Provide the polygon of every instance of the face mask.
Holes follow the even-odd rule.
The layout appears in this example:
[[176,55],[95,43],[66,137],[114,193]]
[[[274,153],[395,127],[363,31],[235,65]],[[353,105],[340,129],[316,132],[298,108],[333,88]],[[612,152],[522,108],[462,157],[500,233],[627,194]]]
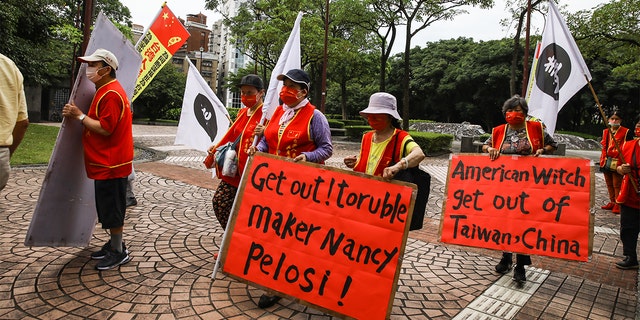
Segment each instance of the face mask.
[[375,130],[382,130],[389,126],[389,117],[379,118],[368,117],[367,119],[370,126]]
[[280,99],[282,100],[284,104],[291,107],[295,106],[295,105],[298,100],[298,95],[299,91],[297,89],[289,87],[284,86],[281,91],[279,95]]
[[98,81],[104,77],[104,75],[99,75],[98,70],[99,70],[105,67],[92,67],[88,66],[86,69],[86,75],[88,79],[94,83],[98,82]]
[[257,94],[255,95],[243,95],[241,96],[241,100],[242,104],[249,108],[250,108],[256,105],[258,99],[257,98]]
[[620,127],[620,123],[610,122],[609,121],[609,126],[614,127]]
[[640,127],[636,127],[634,131],[634,133],[636,137],[640,137]]
[[507,123],[513,125],[518,125],[522,124],[525,120],[525,117],[523,113],[513,111],[515,112],[506,112],[505,116],[506,120]]

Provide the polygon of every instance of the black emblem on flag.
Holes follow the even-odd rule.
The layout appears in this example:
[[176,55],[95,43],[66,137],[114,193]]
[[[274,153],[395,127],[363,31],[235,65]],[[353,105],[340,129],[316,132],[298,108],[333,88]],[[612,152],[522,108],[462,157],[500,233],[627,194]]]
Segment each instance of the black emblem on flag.
[[571,59],[565,50],[554,42],[543,49],[539,58],[536,73],[536,86],[546,94],[552,97],[557,101],[559,98],[559,91],[566,82],[571,74]]
[[205,131],[208,135],[213,142],[218,132],[217,126],[217,122],[216,115],[213,105],[205,95],[199,93],[194,100],[194,105],[193,105],[195,117],[200,125]]

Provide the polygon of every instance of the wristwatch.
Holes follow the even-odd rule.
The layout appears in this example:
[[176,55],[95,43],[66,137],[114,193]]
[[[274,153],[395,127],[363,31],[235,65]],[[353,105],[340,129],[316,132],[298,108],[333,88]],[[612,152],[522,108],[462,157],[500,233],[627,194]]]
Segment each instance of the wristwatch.
[[79,117],[78,115],[78,120],[80,120],[82,122],[86,116],[87,115],[83,113],[83,115],[82,113]]

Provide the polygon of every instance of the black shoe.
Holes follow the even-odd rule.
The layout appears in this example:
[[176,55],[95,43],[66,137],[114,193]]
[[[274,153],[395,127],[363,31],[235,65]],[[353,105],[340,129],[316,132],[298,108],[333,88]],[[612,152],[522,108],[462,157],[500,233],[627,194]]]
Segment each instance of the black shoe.
[[514,267],[514,273],[513,280],[519,283],[523,283],[526,282],[526,274],[524,266],[519,265],[516,265],[515,269]]
[[621,261],[616,263],[616,267],[620,269],[626,270],[631,269],[636,269],[640,268],[638,263],[637,258],[632,258],[628,256],[626,256],[624,260]]
[[268,308],[276,304],[281,298],[282,297],[276,296],[269,296],[265,294],[263,294],[260,298],[260,299],[257,306],[263,309]]
[[128,197],[126,200],[126,207],[134,206],[137,205],[137,199],[134,197]]
[[108,250],[106,255],[101,261],[96,264],[96,270],[108,270],[116,267],[120,265],[128,263],[131,259],[127,251],[123,250],[123,252],[119,252]]
[[[91,253],[91,259],[97,260],[101,260],[102,259],[107,255],[107,251],[112,251],[109,239],[102,247],[99,251]],[[122,246],[124,251],[128,254],[129,252],[126,248],[124,241],[123,240]]]
[[496,273],[497,272],[501,274],[504,274],[511,270],[512,266],[512,261],[503,257],[499,263],[499,264],[495,266]]

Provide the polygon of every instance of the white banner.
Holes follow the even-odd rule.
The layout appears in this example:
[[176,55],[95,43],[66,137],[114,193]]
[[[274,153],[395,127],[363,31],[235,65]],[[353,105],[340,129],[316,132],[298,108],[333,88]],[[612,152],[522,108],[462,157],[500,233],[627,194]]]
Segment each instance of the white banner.
[[206,152],[211,145],[215,144],[224,136],[230,125],[229,115],[227,110],[200,74],[196,67],[187,59],[189,66],[181,114],[174,144],[178,145],[180,144],[188,146],[198,150]]
[[[25,240],[25,246],[78,247],[85,247],[89,244],[97,219],[93,181],[87,177],[84,164],[82,139],[82,123],[74,119],[69,120],[65,118],[60,129],[40,192],[38,200]],[[98,16],[86,49],[85,55],[91,55],[96,49],[103,48],[109,50],[117,57],[119,64],[116,76],[130,99],[133,93],[142,58],[131,42],[113,25],[102,12]],[[82,64],[70,96],[70,101],[74,102],[84,113],[88,111],[95,92],[95,85],[85,77],[86,64]]]

